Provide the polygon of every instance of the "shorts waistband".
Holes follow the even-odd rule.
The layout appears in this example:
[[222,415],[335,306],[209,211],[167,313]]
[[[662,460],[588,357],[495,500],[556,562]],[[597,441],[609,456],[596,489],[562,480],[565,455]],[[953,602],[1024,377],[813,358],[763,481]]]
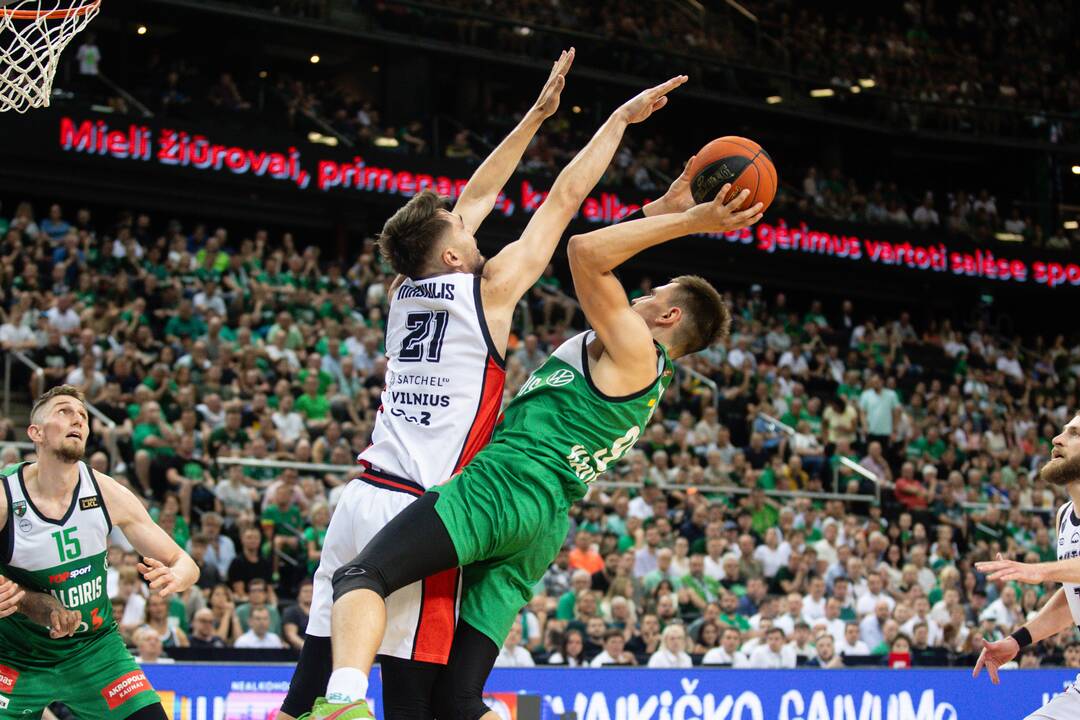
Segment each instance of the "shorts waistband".
[[392,491],[405,493],[418,497],[425,493],[425,488],[418,483],[383,471],[365,462],[360,462],[363,469],[358,478],[370,485]]

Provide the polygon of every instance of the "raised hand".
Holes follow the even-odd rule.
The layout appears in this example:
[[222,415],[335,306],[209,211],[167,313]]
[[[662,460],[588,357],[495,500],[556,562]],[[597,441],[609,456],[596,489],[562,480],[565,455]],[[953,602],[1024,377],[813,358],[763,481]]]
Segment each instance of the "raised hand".
[[49,620],[50,637],[54,639],[58,639],[74,635],[78,630],[82,622],[82,613],[76,610],[71,610],[57,603],[57,606],[50,611]]
[[1040,564],[1026,563],[1005,559],[1002,554],[998,553],[994,561],[977,562],[975,566],[979,572],[987,574],[990,581],[1017,581],[1029,584],[1039,585],[1046,581],[1044,571]]
[[695,205],[690,186],[692,178],[690,172],[696,155],[687,161],[682,172],[676,180],[674,180],[664,195],[656,200],[649,204],[648,216],[684,212]]
[[160,596],[165,597],[171,593],[180,591],[183,585],[170,568],[154,558],[145,557],[143,563],[139,563],[137,567],[152,591],[158,591]]
[[973,669],[972,678],[977,677],[985,665],[992,683],[996,685],[1000,682],[998,671],[1000,667],[1014,658],[1019,651],[1019,644],[1011,636],[995,642],[985,644]]
[[689,76],[683,75],[678,75],[659,85],[643,91],[620,107],[617,112],[621,114],[627,122],[632,124],[641,122],[648,118],[654,112],[665,106],[667,102],[667,94],[687,81]]
[[749,196],[749,190],[745,189],[725,203],[723,200],[731,189],[731,184],[725,184],[712,201],[693,206],[684,213],[691,222],[694,233],[717,233],[734,231],[758,222],[762,216],[763,206],[760,202],[745,210],[739,210]]
[[534,109],[545,119],[554,115],[559,106],[561,92],[565,85],[565,77],[573,62],[575,55],[575,49],[571,48],[567,51],[563,51],[553,67],[534,105]]
[[0,618],[7,617],[19,611],[19,604],[25,595],[25,591],[17,584],[11,580],[5,577],[0,577]]

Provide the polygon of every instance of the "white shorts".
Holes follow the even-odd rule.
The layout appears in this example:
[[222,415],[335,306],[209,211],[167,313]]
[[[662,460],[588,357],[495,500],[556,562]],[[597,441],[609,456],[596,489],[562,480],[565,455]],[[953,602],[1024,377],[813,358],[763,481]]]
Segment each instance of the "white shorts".
[[[332,578],[338,568],[352,560],[383,527],[422,493],[418,485],[368,469],[360,479],[352,480],[345,489],[331,519],[324,542],[319,566],[314,577],[313,597],[306,634],[330,638],[333,597]],[[454,569],[425,579],[395,591],[386,598],[387,626],[378,654],[432,663],[447,664],[460,602],[460,569]]]
[[1066,689],[1063,693],[1056,695],[1046,704],[1026,717],[1025,720],[1077,720],[1080,716],[1080,691],[1075,684]]

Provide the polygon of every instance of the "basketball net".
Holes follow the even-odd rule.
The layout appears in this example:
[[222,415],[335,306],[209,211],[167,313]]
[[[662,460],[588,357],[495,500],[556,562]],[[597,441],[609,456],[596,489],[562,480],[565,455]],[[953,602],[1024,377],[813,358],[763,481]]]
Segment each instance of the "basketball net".
[[61,53],[75,35],[86,27],[98,12],[101,0],[0,0],[0,112],[12,110],[22,113],[32,108],[49,106],[54,77],[58,68]]

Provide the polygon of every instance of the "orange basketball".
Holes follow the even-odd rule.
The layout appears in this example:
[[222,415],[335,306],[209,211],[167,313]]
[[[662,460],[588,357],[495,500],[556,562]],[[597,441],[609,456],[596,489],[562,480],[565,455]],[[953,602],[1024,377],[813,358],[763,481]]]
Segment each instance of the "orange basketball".
[[776,193],[778,178],[775,168],[768,153],[752,140],[737,136],[725,136],[709,142],[698,152],[690,169],[692,195],[696,203],[711,201],[725,184],[731,183],[732,187],[726,201],[744,189],[749,189],[750,195],[741,208],[746,210],[758,202],[763,203],[763,211],[770,205]]

